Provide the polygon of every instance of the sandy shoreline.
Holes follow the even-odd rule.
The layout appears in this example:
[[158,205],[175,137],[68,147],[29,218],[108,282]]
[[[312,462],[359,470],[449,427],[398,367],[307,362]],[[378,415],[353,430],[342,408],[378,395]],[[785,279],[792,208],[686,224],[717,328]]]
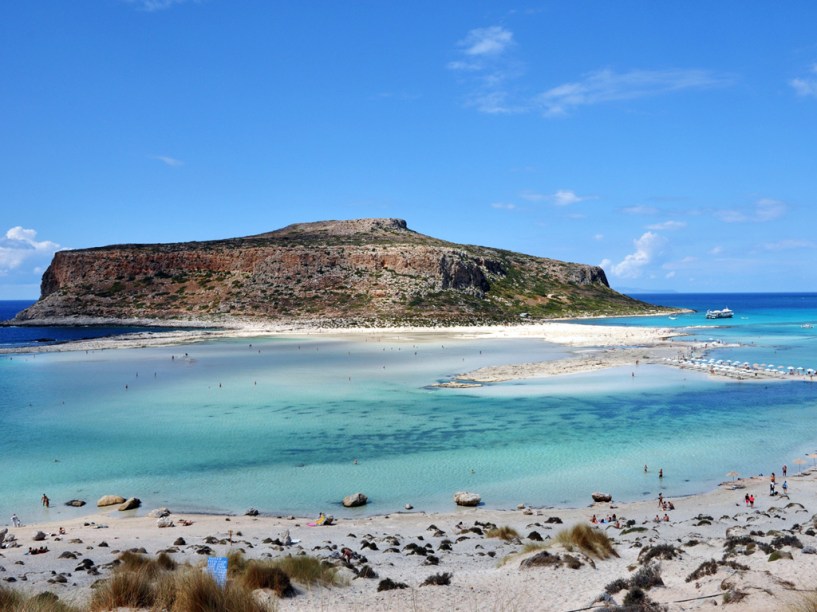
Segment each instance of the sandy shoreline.
[[[650,598],[675,610],[708,609],[725,598],[741,599],[729,607],[738,610],[780,609],[814,587],[812,579],[817,568],[817,516],[817,469],[788,473],[788,495],[769,496],[769,478],[760,476],[725,482],[714,491],[682,498],[667,497],[676,508],[666,512],[670,521],[653,522],[656,515],[665,516],[656,499],[627,503],[598,503],[582,508],[490,510],[452,507],[451,512],[428,514],[421,512],[339,519],[329,527],[309,527],[314,518],[170,514],[173,527],[159,528],[157,519],[146,516],[147,510],[121,512],[101,509],[91,515],[8,529],[20,546],[1,550],[5,584],[30,594],[49,590],[66,602],[82,607],[87,604],[93,583],[112,574],[112,562],[125,550],[142,549],[151,558],[164,550],[177,561],[203,567],[208,556],[221,556],[241,548],[247,558],[271,559],[305,553],[338,564],[349,585],[311,588],[296,584],[297,597],[276,601],[279,610],[406,610],[575,610],[590,607],[612,581],[631,578],[643,564],[639,559],[651,546],[669,545],[674,557],[658,561],[663,584],[647,591]],[[563,556],[570,551],[552,541],[559,531],[616,513],[620,527],[607,523],[596,526],[611,538],[618,556],[602,560],[575,550],[569,553],[582,564],[575,570],[565,565],[525,568],[519,563],[540,551],[524,552],[526,545],[545,545],[548,553]],[[712,560],[738,563],[717,566],[717,572],[687,582],[686,578],[703,563]],[[512,527],[519,535],[510,542],[486,536],[490,524]],[[453,575],[448,586],[420,586],[427,577],[445,572]],[[378,583],[385,578],[407,584],[408,589],[378,592]],[[345,546],[363,557],[344,567],[337,554]],[[355,572],[365,564],[377,572],[377,579],[357,578]],[[298,543],[285,547],[274,542],[287,534]],[[27,555],[28,546],[47,546],[44,554]],[[744,505],[744,494],[756,496],[754,509]],[[93,571],[79,567],[84,558],[93,561]],[[44,541],[33,541],[33,534],[40,530],[47,534]],[[620,605],[626,592],[610,595]],[[774,549],[783,554],[779,560],[769,560]],[[778,469],[778,490],[784,480]],[[425,555],[413,552],[418,547],[425,548]]]

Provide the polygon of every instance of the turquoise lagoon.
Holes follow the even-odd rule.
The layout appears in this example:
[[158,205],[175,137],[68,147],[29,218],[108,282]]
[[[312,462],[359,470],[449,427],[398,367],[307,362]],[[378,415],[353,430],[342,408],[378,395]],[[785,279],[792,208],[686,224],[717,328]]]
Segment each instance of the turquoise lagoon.
[[[817,386],[808,382],[750,383],[711,380],[699,374],[656,365],[505,383],[466,389],[440,389],[431,384],[485,365],[563,358],[565,348],[531,339],[443,340],[420,336],[222,340],[174,347],[63,353],[3,355],[0,360],[0,468],[4,484],[0,513],[18,513],[25,523],[86,513],[61,504],[76,497],[93,504],[98,497],[111,493],[142,498],[146,510],[163,504],[177,511],[240,513],[251,506],[270,514],[316,515],[318,511],[347,515],[395,512],[409,502],[418,510],[453,510],[451,496],[457,490],[478,491],[488,507],[586,505],[593,490],[609,491],[620,501],[689,494],[713,488],[731,469],[747,475],[778,470],[817,448]],[[754,344],[718,352],[742,351],[751,362],[791,346],[790,355],[811,356],[811,328],[789,328],[782,343],[751,331]],[[338,500],[356,490],[368,494],[371,504],[364,509],[344,510]],[[728,328],[714,326],[701,334],[735,340]],[[48,511],[39,507],[39,497],[45,491],[56,505]],[[666,477],[659,483],[657,469],[662,467]]]

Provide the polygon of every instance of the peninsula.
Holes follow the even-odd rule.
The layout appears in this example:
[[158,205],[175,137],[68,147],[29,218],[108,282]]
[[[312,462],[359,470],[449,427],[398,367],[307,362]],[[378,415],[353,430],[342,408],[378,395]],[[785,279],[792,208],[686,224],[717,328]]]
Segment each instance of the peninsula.
[[412,231],[401,219],[361,219],[294,224],[276,231],[246,237],[200,242],[118,245],[58,252],[42,278],[40,301],[17,315],[12,324],[25,325],[127,322],[134,321],[178,324],[189,321],[223,324],[234,322],[299,322],[334,327],[489,325],[572,317],[650,314],[667,310],[629,298],[611,289],[601,267],[530,256],[505,250],[447,242]]

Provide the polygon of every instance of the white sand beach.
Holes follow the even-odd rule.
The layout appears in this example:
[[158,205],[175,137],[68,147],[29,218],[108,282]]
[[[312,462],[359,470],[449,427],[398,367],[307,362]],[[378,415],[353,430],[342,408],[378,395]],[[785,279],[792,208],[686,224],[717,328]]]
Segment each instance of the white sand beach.
[[[615,580],[631,580],[647,564],[663,583],[645,591],[651,600],[667,605],[669,610],[699,610],[726,603],[734,610],[779,610],[813,591],[817,567],[817,470],[812,469],[787,475],[788,493],[770,497],[768,476],[728,480],[711,493],[672,499],[674,510],[659,509],[657,499],[624,504],[612,502],[571,509],[523,508],[495,511],[452,506],[451,512],[432,514],[416,512],[336,520],[331,526],[308,527],[315,517],[168,515],[173,527],[158,527],[159,520],[146,516],[147,509],[126,511],[104,510],[78,518],[66,518],[73,512],[57,506],[53,523],[8,528],[19,546],[1,550],[4,584],[30,594],[51,590],[63,601],[85,608],[95,582],[111,577],[113,561],[125,550],[140,550],[150,558],[165,550],[177,562],[204,568],[208,556],[223,556],[240,549],[251,559],[275,559],[290,555],[311,555],[337,565],[346,585],[329,587],[296,585],[296,597],[270,600],[280,610],[588,610]],[[558,533],[579,524],[590,525],[593,515],[606,522],[595,526],[611,539],[616,555],[604,560],[555,542]],[[517,534],[508,541],[488,536],[491,525],[512,528]],[[552,556],[548,565],[525,567],[521,563],[544,550]],[[450,573],[450,584],[421,586],[430,575]],[[378,585],[385,578],[408,585],[405,589],[378,592]],[[365,564],[375,571],[377,578],[356,577]],[[345,546],[357,556],[346,564],[339,555]],[[711,573],[688,579],[706,561]],[[608,595],[621,605],[626,589]],[[26,554],[30,547],[48,547],[43,554]],[[747,493],[756,497],[753,509],[744,504]],[[37,530],[47,534],[42,542],[32,539]],[[294,543],[288,546],[277,544],[288,534]],[[619,525],[605,521],[615,513]],[[778,468],[778,492],[784,481]]]

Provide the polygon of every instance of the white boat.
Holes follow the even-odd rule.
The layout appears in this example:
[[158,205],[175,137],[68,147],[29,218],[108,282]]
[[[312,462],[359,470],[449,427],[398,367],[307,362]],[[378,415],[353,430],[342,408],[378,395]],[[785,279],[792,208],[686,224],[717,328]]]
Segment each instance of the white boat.
[[707,310],[706,317],[707,319],[711,319],[732,318],[734,314],[733,311],[728,308],[725,308],[721,310]]

